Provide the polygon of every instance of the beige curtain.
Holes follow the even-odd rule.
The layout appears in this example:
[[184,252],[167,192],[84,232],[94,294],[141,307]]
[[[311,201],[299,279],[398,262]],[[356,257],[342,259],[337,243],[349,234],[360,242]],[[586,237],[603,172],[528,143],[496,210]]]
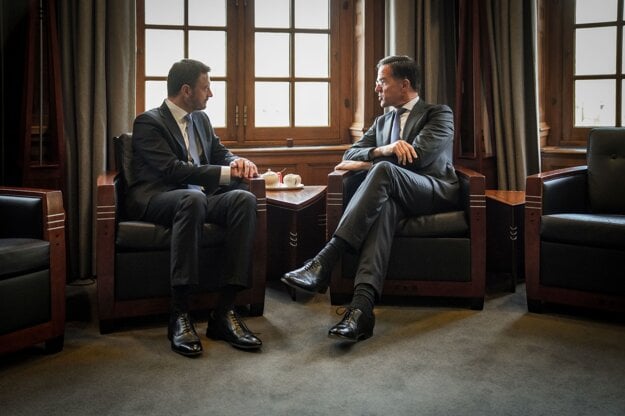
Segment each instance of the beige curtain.
[[124,132],[130,131],[135,114],[135,2],[126,0],[65,0],[60,3],[59,24],[61,41],[67,164],[67,193],[68,241],[70,264],[68,272],[70,279],[93,277],[94,266],[95,188],[97,176],[107,168],[107,161],[113,157],[107,146],[107,139]]
[[455,105],[456,49],[457,28],[456,23],[456,0],[416,0],[416,33],[415,58],[423,69],[423,76],[422,95],[426,101],[439,104],[447,104],[453,109]]
[[509,0],[488,0],[486,6],[492,74],[493,110],[492,118],[495,131],[491,135],[495,141],[498,183],[499,189],[521,190],[525,189],[525,180],[528,174],[539,172],[540,155],[539,150],[536,51],[535,33],[536,29],[535,4],[534,0],[523,1]]

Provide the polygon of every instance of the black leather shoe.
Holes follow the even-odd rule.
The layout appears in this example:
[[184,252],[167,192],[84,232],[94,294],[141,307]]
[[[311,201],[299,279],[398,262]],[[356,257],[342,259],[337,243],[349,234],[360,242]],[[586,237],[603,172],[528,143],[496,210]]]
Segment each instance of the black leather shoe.
[[234,310],[230,310],[222,315],[217,314],[213,312],[208,320],[207,337],[217,340],[223,340],[235,347],[243,349],[259,349],[262,345],[262,341],[251,332]]
[[171,348],[173,351],[185,356],[196,356],[202,354],[202,347],[201,342],[188,313],[184,313],[176,316],[170,322],[168,329],[168,337],[171,342]]
[[282,282],[291,287],[314,293],[325,293],[328,287],[331,275],[330,270],[326,270],[317,259],[314,259],[309,261],[302,267],[293,271],[285,273],[281,280]]
[[375,317],[373,313],[369,315],[364,313],[360,309],[349,307],[345,313],[341,321],[331,328],[328,333],[328,336],[332,338],[337,338],[353,342],[357,342],[368,338],[372,336],[375,323]]

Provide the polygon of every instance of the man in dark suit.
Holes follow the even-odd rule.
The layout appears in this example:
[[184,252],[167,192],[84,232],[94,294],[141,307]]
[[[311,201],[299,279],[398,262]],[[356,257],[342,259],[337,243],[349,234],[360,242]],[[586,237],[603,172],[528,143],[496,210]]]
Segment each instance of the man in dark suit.
[[382,59],[377,66],[378,71],[375,89],[381,106],[396,108],[377,118],[369,130],[345,152],[343,160],[336,168],[350,170],[369,169],[365,178],[349,202],[332,238],[316,256],[302,267],[285,274],[281,280],[289,286],[311,292],[326,292],[333,267],[345,249],[359,252],[359,261],[355,278],[353,299],[340,322],[329,330],[329,336],[355,342],[372,336],[375,320],[373,308],[381,293],[387,269],[391,246],[396,226],[401,219],[408,215],[420,215],[451,209],[457,204],[459,184],[452,162],[453,116],[450,108],[444,105],[429,105],[419,98],[419,68],[411,58],[404,56],[392,56]]
[[260,348],[263,342],[251,333],[234,310],[234,299],[238,291],[249,286],[248,263],[251,254],[256,218],[256,198],[245,189],[242,179],[255,177],[258,173],[256,165],[249,160],[235,156],[221,144],[203,110],[212,95],[208,73],[211,68],[198,61],[184,59],[174,64],[170,69],[167,80],[168,97],[159,108],[152,109],[136,117],[133,129],[133,153],[132,168],[128,175],[127,211],[131,217],[161,224],[171,228],[171,262],[170,279],[172,291],[172,309],[168,332],[172,350],[186,356],[201,355],[202,345],[189,315],[189,294],[198,281],[198,252],[203,224],[209,222],[223,225],[227,230],[226,244],[228,253],[224,275],[225,285],[221,290],[217,307],[209,318],[207,336],[226,341],[237,348],[254,349]]

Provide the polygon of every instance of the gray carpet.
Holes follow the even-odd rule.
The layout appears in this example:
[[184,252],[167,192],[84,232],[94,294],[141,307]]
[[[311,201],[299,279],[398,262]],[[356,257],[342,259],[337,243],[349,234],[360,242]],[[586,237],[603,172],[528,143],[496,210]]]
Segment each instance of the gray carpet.
[[[458,303],[422,302],[405,305],[381,305],[376,310],[377,324],[372,339],[350,346],[326,338],[327,329],[340,319],[327,295],[301,296],[294,303],[280,287],[268,288],[265,316],[247,319],[248,325],[265,341],[262,351],[255,353],[236,350],[222,342],[203,339],[204,355],[194,360],[171,353],[162,321],[136,324],[109,335],[99,335],[94,316],[84,317],[94,312],[94,286],[68,287],[68,321],[64,351],[54,355],[44,355],[39,347],[0,357],[0,415],[421,415],[625,415],[625,324],[602,317],[549,311],[543,315],[527,314],[522,284],[514,294],[502,292],[489,295],[483,311],[470,311]],[[198,322],[198,332],[205,333],[206,321]]]

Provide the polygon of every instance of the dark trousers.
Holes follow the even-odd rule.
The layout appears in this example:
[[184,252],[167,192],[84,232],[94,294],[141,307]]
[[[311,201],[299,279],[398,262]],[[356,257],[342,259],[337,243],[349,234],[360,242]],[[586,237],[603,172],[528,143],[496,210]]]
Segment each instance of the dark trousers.
[[[220,225],[226,228],[226,243],[227,257],[215,261],[226,261],[224,280],[224,284],[238,286],[246,288],[250,286],[249,277],[249,266],[256,223],[256,197],[246,190],[234,189],[208,196],[196,189],[178,189],[153,196],[144,215],[146,221],[158,223],[171,228],[171,264],[170,277],[172,286],[197,285],[199,281],[199,250],[204,223],[208,222]],[[210,276],[209,279],[219,279],[221,276]]]
[[334,235],[343,239],[355,250],[359,252],[359,261],[354,284],[365,283],[372,285],[379,296],[382,292],[383,283],[386,276],[391,248],[397,224],[405,217],[432,213],[435,205],[432,181],[427,177],[397,166],[389,162],[379,162],[372,167],[349,201]]

